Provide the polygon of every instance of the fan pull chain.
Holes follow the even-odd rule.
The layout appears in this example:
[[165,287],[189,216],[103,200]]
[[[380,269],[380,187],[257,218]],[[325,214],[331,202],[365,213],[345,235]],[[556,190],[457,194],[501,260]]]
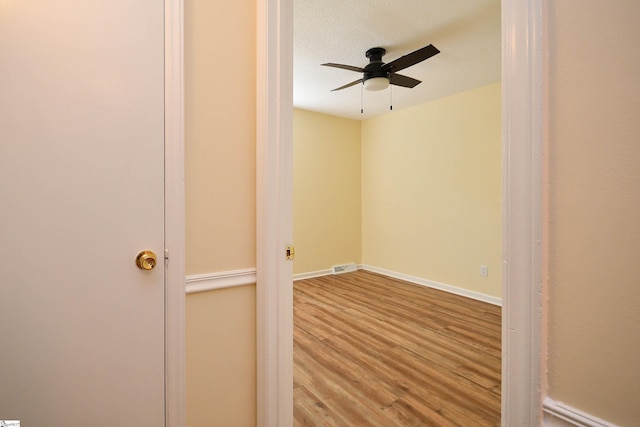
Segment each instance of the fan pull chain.
[[390,108],[391,112],[393,110],[392,101],[392,85],[389,85],[390,101]]
[[364,81],[361,86],[361,114],[363,114],[363,95],[364,85]]

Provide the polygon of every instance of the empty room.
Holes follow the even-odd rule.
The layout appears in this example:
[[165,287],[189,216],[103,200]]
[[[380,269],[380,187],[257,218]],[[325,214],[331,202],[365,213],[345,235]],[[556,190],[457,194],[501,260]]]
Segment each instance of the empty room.
[[[501,249],[501,166],[500,1],[487,1],[455,8],[442,2],[408,2],[400,11],[370,10],[358,2],[319,7],[308,2],[294,2],[293,225],[295,248],[294,273],[294,421],[299,425],[497,425],[500,419]],[[357,12],[363,19],[349,19]]]

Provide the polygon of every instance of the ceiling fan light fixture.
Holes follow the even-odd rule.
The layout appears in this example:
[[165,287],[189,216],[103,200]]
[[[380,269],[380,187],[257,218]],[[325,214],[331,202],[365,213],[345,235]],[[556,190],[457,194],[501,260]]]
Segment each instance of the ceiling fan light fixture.
[[385,77],[374,77],[368,79],[364,81],[364,88],[369,91],[378,91],[386,89],[389,85],[389,79]]

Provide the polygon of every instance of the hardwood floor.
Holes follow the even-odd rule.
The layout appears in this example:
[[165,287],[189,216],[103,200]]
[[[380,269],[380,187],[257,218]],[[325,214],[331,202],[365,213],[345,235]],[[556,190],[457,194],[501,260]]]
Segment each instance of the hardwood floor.
[[501,311],[500,307],[365,271],[294,281],[294,425],[299,426],[495,426],[500,424],[501,346]]

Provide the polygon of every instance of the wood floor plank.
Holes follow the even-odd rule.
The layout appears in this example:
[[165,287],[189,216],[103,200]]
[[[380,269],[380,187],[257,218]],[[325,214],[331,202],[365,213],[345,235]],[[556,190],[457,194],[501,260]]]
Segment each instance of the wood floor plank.
[[315,426],[319,425],[331,427],[350,427],[346,422],[341,419],[317,397],[304,386],[294,388],[294,400],[296,403],[296,410],[294,413],[294,422],[296,426]]
[[[382,411],[377,408],[379,404],[374,393],[364,394],[362,388],[358,386],[356,377],[352,375],[345,375],[344,370],[336,369],[336,365],[322,360],[318,360],[310,356],[303,346],[299,356],[294,357],[294,367],[296,362],[303,367],[311,381],[312,392],[319,398],[314,405],[329,408],[339,419],[351,426],[392,426],[396,425],[394,421],[382,415]],[[298,368],[294,368],[294,379],[298,372]],[[322,421],[316,420],[317,424],[311,425],[323,425]]]
[[481,426],[496,426],[500,421],[501,321],[500,307],[368,272],[359,272],[302,280],[294,283],[294,421],[297,426]]

